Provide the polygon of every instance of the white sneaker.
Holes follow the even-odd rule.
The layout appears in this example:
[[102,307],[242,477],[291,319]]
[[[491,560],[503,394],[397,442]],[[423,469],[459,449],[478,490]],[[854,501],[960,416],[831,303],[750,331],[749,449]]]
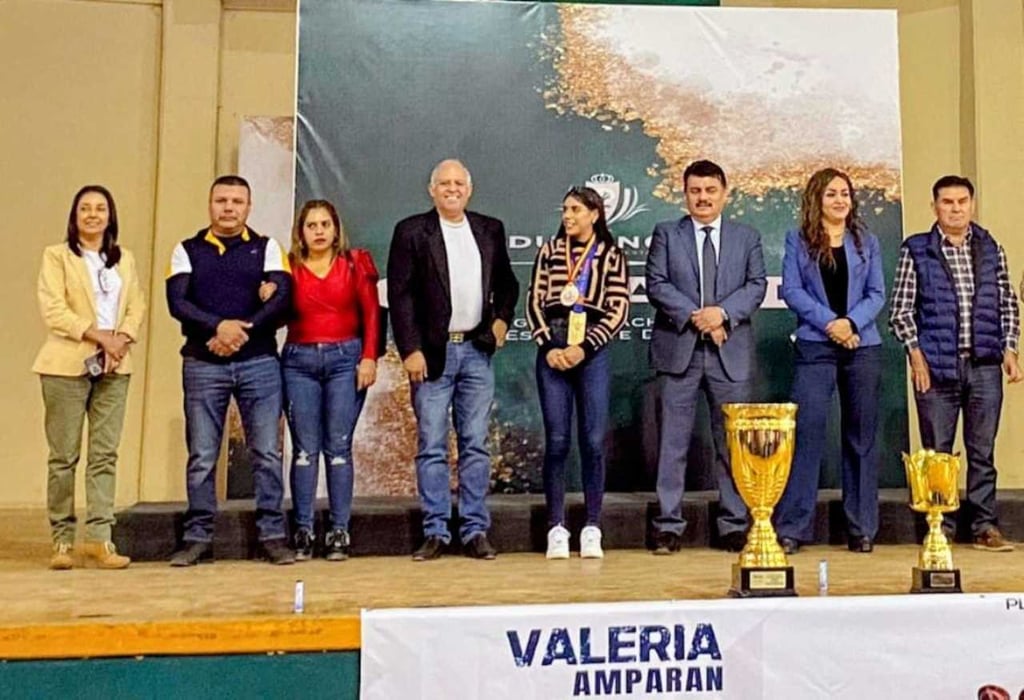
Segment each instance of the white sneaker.
[[570,535],[569,531],[560,525],[556,525],[549,530],[547,537],[547,546],[546,559],[569,559],[570,555],[569,548],[569,541]]
[[599,559],[603,557],[603,551],[601,545],[602,534],[600,529],[595,526],[588,526],[583,528],[580,535],[580,554],[581,558]]

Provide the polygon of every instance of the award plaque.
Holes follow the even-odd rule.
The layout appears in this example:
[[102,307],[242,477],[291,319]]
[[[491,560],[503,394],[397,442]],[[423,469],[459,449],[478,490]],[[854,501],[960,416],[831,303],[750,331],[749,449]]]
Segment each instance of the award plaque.
[[918,565],[912,569],[911,593],[962,593],[960,570],[953,567],[951,546],[941,526],[944,513],[955,511],[959,508],[958,480],[960,467],[959,455],[940,453],[930,450],[919,450],[912,454],[902,454],[910,491],[910,507],[915,511],[925,513],[929,529],[919,554]]
[[782,495],[789,477],[795,439],[795,420],[797,406],[791,403],[781,404],[726,404],[723,408],[726,418],[726,434],[730,452],[732,476],[738,491],[750,511],[753,522],[738,562],[733,565],[732,587],[728,593],[734,597],[795,596],[794,571],[780,545],[770,519],[774,508]]

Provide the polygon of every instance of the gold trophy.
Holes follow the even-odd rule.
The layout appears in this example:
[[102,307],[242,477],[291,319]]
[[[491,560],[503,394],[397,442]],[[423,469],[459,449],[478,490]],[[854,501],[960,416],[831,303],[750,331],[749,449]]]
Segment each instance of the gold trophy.
[[926,518],[929,528],[920,552],[917,566],[912,569],[912,593],[962,593],[959,569],[954,568],[950,544],[941,527],[943,513],[955,511],[959,506],[958,480],[960,467],[959,455],[940,453],[930,450],[919,450],[911,455],[904,453],[903,458],[910,491],[910,506],[914,511],[926,513]]
[[782,495],[789,477],[795,439],[795,420],[797,404],[727,404],[722,407],[726,417],[726,434],[730,451],[732,476],[738,491],[750,511],[753,523],[738,562],[733,565],[733,580],[729,595],[736,597],[795,596],[794,571],[780,545],[770,519],[774,508]]

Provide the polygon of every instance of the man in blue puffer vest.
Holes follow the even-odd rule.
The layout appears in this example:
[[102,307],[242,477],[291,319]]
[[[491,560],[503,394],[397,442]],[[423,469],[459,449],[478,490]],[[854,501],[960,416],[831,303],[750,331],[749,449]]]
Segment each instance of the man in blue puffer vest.
[[[922,446],[949,454],[953,448],[959,414],[963,410],[963,434],[968,466],[966,499],[975,549],[997,552],[1010,551],[1014,548],[1000,532],[995,511],[996,479],[994,448],[1003,395],[1001,370],[1012,384],[1024,379],[1017,357],[1020,331],[1018,301],[1010,281],[1005,251],[988,231],[971,221],[974,205],[974,185],[966,178],[948,174],[934,183],[932,207],[937,220],[930,231],[908,237],[902,245],[892,294],[890,326],[896,338],[906,345],[918,414]],[[954,519],[948,515],[943,527],[949,536],[954,533]]]

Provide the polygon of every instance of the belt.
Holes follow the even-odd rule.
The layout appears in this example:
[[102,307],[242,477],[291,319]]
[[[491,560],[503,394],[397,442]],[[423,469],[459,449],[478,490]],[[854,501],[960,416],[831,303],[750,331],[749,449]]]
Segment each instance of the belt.
[[467,340],[465,332],[450,332],[448,335],[448,342],[459,344],[459,343],[463,343]]

